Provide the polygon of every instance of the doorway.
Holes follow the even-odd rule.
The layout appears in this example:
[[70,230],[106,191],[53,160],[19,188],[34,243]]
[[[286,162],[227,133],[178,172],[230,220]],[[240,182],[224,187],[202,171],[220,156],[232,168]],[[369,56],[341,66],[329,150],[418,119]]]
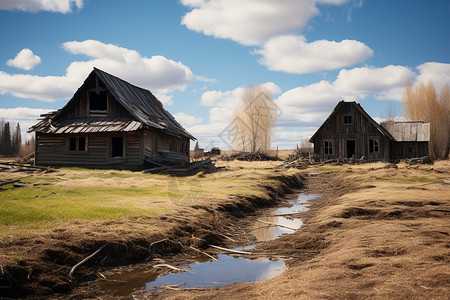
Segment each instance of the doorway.
[[351,158],[351,157],[355,156],[356,152],[355,154],[356,143],[355,140],[347,140],[346,142],[347,154],[347,158]]

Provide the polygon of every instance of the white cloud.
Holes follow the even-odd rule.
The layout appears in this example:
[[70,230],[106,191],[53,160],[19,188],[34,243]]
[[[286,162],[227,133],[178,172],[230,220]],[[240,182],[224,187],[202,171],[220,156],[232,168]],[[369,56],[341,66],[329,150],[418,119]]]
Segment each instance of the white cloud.
[[265,44],[261,50],[257,50],[254,52],[263,56],[258,61],[262,64],[267,66],[270,70],[279,71],[296,74],[303,74],[326,70],[333,70],[353,65],[361,62],[373,56],[373,51],[363,43],[353,40],[344,40],[340,42],[321,40],[308,43],[303,36],[286,35],[272,38]]
[[366,67],[358,68],[354,68],[350,70],[341,70],[334,84],[336,88],[346,94],[358,94],[362,96],[366,95],[368,93],[375,93],[381,95],[379,96],[388,95],[394,96],[397,98],[389,98],[393,100],[401,100],[401,96],[397,95],[391,91],[404,87],[407,82],[415,78],[416,74],[407,67],[401,66],[390,65],[383,68]]
[[263,43],[272,37],[287,34],[297,33],[303,29],[311,18],[319,13],[315,0],[279,0],[275,1],[271,0],[214,0],[206,1],[184,0],[182,4],[194,8],[183,17],[182,22],[189,29],[219,38],[234,40],[244,45],[258,45]]
[[279,123],[282,126],[317,126],[321,124],[330,113],[333,108],[340,100],[353,101],[363,101],[368,95],[372,95],[379,99],[401,100],[402,91],[406,83],[417,75],[406,67],[389,65],[383,68],[375,68],[367,67],[348,70],[341,70],[334,82],[325,81],[325,80],[307,86],[295,88],[285,92],[276,99],[276,103],[283,113],[280,118]]
[[29,12],[48,11],[53,12],[64,13],[68,13],[72,12],[74,7],[78,9],[83,8],[83,0],[12,0],[0,0],[0,9],[7,10],[19,10]]
[[24,49],[23,49],[18,53],[14,59],[9,59],[6,63],[6,65],[26,70],[30,70],[34,68],[36,66],[41,63],[41,58],[33,53],[30,49],[26,48]]
[[422,82],[422,83],[426,84],[431,81],[434,85],[437,91],[441,89],[443,85],[448,84],[450,85],[450,64],[441,63],[433,62],[428,62],[418,66],[417,68],[420,72],[419,76],[416,78],[418,82]]
[[15,108],[0,108],[0,120],[10,121],[14,123],[19,122],[23,134],[33,125],[37,123],[40,116],[42,114],[48,113],[50,111],[47,109],[41,109],[22,107]]
[[195,77],[189,68],[180,62],[176,62],[161,56],[143,57],[136,51],[110,44],[106,44],[93,40],[80,42],[75,41],[63,43],[63,48],[71,54],[83,54],[93,59],[73,62],[67,67],[65,76],[35,76],[20,74],[13,75],[0,71],[0,94],[10,93],[14,96],[24,98],[31,98],[43,101],[53,101],[70,98],[92,70],[94,66],[121,78],[131,83],[148,89],[164,98],[165,102],[170,104],[171,100],[170,96],[163,97],[175,89],[183,90]]
[[192,116],[182,112],[180,112],[173,115],[178,122],[184,126],[191,126],[199,123],[203,120],[202,118],[198,118],[194,116]]

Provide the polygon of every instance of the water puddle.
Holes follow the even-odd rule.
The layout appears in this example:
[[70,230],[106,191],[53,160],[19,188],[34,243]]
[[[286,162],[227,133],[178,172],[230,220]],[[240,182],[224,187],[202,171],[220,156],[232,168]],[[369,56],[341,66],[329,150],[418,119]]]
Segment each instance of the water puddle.
[[[114,296],[127,296],[137,290],[155,290],[164,285],[180,285],[180,288],[209,288],[227,285],[233,283],[255,282],[269,279],[283,273],[286,269],[283,259],[271,259],[263,257],[254,258],[248,256],[244,257],[232,254],[219,254],[217,261],[205,256],[198,257],[195,263],[181,267],[189,272],[163,274],[154,272],[155,269],[148,270],[142,269],[123,274],[111,276],[106,280],[99,282],[100,287]],[[254,223],[251,233],[256,236],[258,242],[273,240],[284,234],[290,234],[301,227],[302,222],[295,214],[309,210],[307,201],[320,197],[317,195],[300,194],[297,199],[288,202],[286,206],[269,211],[266,215],[261,217]],[[250,250],[258,244],[252,244],[235,248],[235,250]]]

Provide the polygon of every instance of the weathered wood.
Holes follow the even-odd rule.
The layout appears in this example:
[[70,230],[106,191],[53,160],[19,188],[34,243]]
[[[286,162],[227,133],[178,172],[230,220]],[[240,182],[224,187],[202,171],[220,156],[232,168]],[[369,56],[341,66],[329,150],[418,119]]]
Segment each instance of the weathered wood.
[[93,257],[99,253],[106,245],[107,244],[103,245],[100,248],[90,255],[75,265],[74,265],[69,273],[70,276],[72,276],[72,275],[77,268]]
[[8,184],[15,183],[20,181],[20,179],[16,179],[18,180],[10,180],[4,181],[0,181],[0,186],[6,185]]
[[232,253],[248,255],[254,254],[251,252],[243,251],[230,249],[214,245],[210,245],[210,246],[219,250],[226,251]]

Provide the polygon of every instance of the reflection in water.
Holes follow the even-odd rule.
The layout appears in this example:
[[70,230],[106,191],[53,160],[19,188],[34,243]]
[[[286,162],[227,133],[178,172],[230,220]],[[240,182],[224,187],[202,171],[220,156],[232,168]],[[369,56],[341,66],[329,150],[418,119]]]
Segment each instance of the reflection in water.
[[182,273],[170,274],[160,277],[153,281],[147,283],[147,289],[164,285],[176,285],[184,283],[181,287],[197,287],[210,288],[218,286],[222,286],[233,283],[251,282],[268,279],[282,273],[285,269],[285,263],[281,260],[270,260],[266,258],[248,259],[249,258],[236,257],[229,255],[219,254],[219,261],[210,261],[203,263],[195,263],[190,266],[191,273]]
[[306,201],[320,197],[317,195],[312,195],[300,194],[297,199],[288,202],[289,206],[279,208],[269,213],[273,216],[269,216],[261,217],[258,219],[272,224],[281,225],[285,227],[275,226],[269,226],[257,220],[253,225],[253,229],[252,233],[256,236],[257,240],[261,242],[273,240],[284,234],[290,234],[301,227],[303,223],[300,219],[282,215],[286,215],[293,214],[309,210]]
[[[184,284],[180,287],[200,287],[209,288],[218,286],[222,286],[233,283],[254,282],[269,279],[284,272],[286,268],[283,260],[271,260],[267,258],[238,257],[233,255],[220,254],[217,261],[213,261],[205,256],[199,257],[196,263],[182,267],[189,269],[192,273],[172,273],[158,277],[160,274],[150,271],[142,270],[138,270],[124,274],[112,276],[106,280],[99,283],[100,287],[114,296],[129,296],[133,291],[145,289],[148,290],[164,285],[173,285]],[[319,197],[319,195],[308,195],[302,194],[295,200],[288,202],[289,206],[278,208],[268,213],[272,216],[266,217],[261,217],[260,220],[288,227],[293,229],[265,224],[261,222],[255,222],[252,233],[257,237],[258,241],[266,241],[273,240],[283,234],[291,234],[303,224],[299,218],[292,218],[287,215],[305,211],[309,208],[306,201]],[[237,250],[247,250],[255,247],[257,244],[234,248]]]

